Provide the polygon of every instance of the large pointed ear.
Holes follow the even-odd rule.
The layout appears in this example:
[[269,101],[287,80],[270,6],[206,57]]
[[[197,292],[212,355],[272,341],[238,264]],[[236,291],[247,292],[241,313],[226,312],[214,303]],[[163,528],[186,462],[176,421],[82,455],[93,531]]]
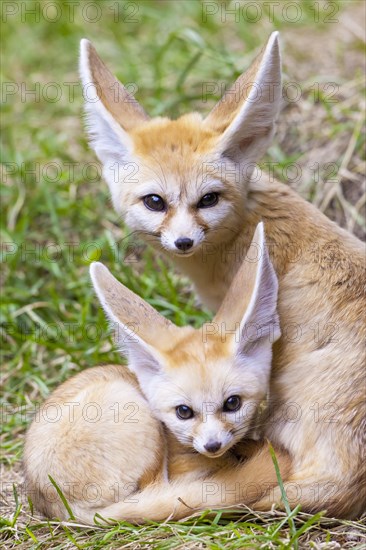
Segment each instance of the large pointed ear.
[[281,64],[278,40],[278,32],[273,32],[266,45],[248,70],[238,78],[232,87],[228,90],[206,118],[204,124],[210,127],[216,132],[221,134],[217,148],[217,152],[222,156],[241,163],[253,163],[257,162],[266,149],[273,134],[281,100]]
[[148,116],[138,102],[112,74],[101,60],[92,44],[87,39],[82,39],[80,45],[80,75],[82,83],[88,131],[90,136],[90,142],[103,166],[103,173],[111,189],[113,202],[119,202],[114,192],[119,180],[116,176],[118,172],[117,167],[131,161],[132,142],[128,132],[148,120]]
[[164,360],[164,352],[171,347],[181,330],[162,316],[146,302],[115,279],[109,271],[102,263],[95,262],[90,265],[90,273],[92,282],[97,295],[107,315],[117,332],[118,340],[121,350],[128,359],[128,366],[135,373],[142,385],[146,386],[150,377],[160,371]]
[[263,363],[265,369],[269,369],[271,361],[271,346],[281,335],[277,310],[278,282],[277,277],[269,257],[265,241],[264,226],[261,221],[257,227],[248,252],[231,285],[214,319],[219,326],[223,326],[227,333],[234,333],[234,351],[238,357],[258,359]]

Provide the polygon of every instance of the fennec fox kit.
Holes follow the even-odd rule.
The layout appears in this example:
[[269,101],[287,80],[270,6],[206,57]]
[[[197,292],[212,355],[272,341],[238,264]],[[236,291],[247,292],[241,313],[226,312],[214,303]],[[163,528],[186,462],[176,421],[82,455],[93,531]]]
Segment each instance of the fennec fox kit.
[[216,311],[248,248],[259,220],[265,221],[269,253],[279,279],[279,313],[283,336],[275,345],[270,392],[271,402],[265,435],[271,440],[286,447],[293,457],[294,472],[287,486],[289,500],[294,504],[301,503],[304,510],[309,512],[326,509],[330,515],[353,517],[364,511],[366,470],[365,443],[365,249],[360,241],[333,223],[288,187],[263,174],[256,165],[270,142],[281,102],[281,67],[277,32],[273,33],[265,47],[254,62],[205,118],[196,113],[184,115],[177,120],[165,118],[149,118],[140,105],[113,76],[101,61],[92,45],[84,39],[81,44],[81,74],[86,94],[86,109],[92,145],[103,165],[104,176],[109,185],[114,206],[130,227],[171,258],[182,272],[191,278],[202,301]]
[[[280,335],[276,309],[278,282],[264,245],[263,224],[260,224],[254,238],[260,252],[255,261],[247,259],[239,270],[213,323],[206,323],[200,331],[189,327],[179,328],[164,318],[145,302],[117,281],[101,263],[91,265],[91,275],[95,290],[108,316],[117,328],[120,345],[128,360],[128,367],[113,365],[88,369],[63,384],[51,395],[37,414],[27,434],[24,457],[27,490],[37,509],[50,517],[68,518],[68,514],[49,477],[53,478],[66,497],[76,518],[91,523],[95,513],[112,518],[142,521],[144,517],[156,520],[191,515],[192,509],[254,503],[276,483],[275,471],[266,445],[254,444],[241,448],[240,453],[252,451],[253,457],[241,463],[233,450],[250,433],[259,405],[265,398],[268,390],[273,343]],[[283,477],[288,477],[290,464],[287,454],[277,449]]]

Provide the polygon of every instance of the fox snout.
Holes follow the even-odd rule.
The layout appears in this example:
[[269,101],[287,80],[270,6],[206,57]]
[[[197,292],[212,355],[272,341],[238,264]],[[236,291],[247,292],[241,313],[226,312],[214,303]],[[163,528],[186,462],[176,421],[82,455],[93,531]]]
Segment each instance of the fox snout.
[[193,445],[198,452],[208,457],[213,458],[219,457],[227,451],[234,443],[234,438],[230,430],[219,419],[213,416],[208,418],[199,425],[193,439]]
[[192,254],[204,238],[204,230],[198,219],[190,212],[188,208],[182,206],[178,208],[171,207],[166,216],[162,221],[160,228],[161,240],[161,244],[167,251],[179,254]]
[[221,442],[217,441],[209,441],[208,443],[204,445],[204,448],[210,453],[216,453],[221,447],[222,446]]
[[178,238],[174,243],[177,249],[184,252],[192,248],[194,241],[191,239],[187,237],[180,237],[182,238]]
[[222,436],[218,436],[213,438],[208,439],[207,442],[203,443],[199,442],[195,447],[197,451],[209,458],[217,458],[222,455],[232,446],[233,442],[233,438],[228,435],[230,434],[222,434]]
[[164,231],[161,235],[161,244],[162,248],[169,252],[176,255],[189,256],[193,254],[198,248],[199,244],[201,244],[203,239],[203,235],[193,234],[189,236],[187,235],[178,236]]

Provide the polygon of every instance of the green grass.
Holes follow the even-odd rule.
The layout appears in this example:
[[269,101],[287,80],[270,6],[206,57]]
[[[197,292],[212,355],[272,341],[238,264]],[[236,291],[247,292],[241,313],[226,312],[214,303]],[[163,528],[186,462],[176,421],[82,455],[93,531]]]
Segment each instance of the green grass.
[[[92,40],[107,63],[124,83],[130,83],[140,101],[151,115],[167,114],[175,117],[194,108],[207,113],[221,93],[221,84],[228,84],[246,67],[273,28],[281,29],[284,43],[284,68],[287,81],[296,80],[301,72],[302,96],[299,102],[287,105],[280,120],[278,135],[264,162],[273,162],[276,175],[283,180],[284,171],[293,161],[301,165],[302,177],[292,184],[301,194],[322,208],[331,218],[363,237],[365,193],[361,178],[365,170],[361,66],[362,50],[357,31],[361,2],[330,3],[337,11],[338,23],[324,21],[331,10],[320,1],[319,22],[314,23],[314,2],[300,2],[301,18],[296,24],[285,21],[280,7],[274,11],[273,22],[263,3],[258,2],[263,15],[255,24],[245,19],[242,10],[236,23],[233,16],[202,16],[206,5],[221,8],[218,4],[181,0],[177,2],[91,2],[99,7],[83,13],[87,2],[77,4],[73,22],[66,2],[58,2],[60,17],[50,8],[43,12],[49,2],[9,2],[18,13],[3,18],[3,56],[1,65],[3,88],[7,93],[2,106],[2,220],[1,231],[2,271],[1,321],[2,329],[2,402],[3,418],[2,447],[4,510],[0,527],[0,536],[6,548],[118,548],[125,544],[132,548],[294,548],[361,548],[366,538],[363,522],[342,522],[290,511],[286,514],[254,514],[244,509],[232,516],[203,514],[185,522],[137,527],[122,523],[117,526],[86,529],[73,524],[44,521],[31,515],[31,508],[22,492],[20,464],[24,433],[35,407],[62,381],[88,366],[121,361],[89,281],[88,266],[92,260],[101,259],[122,282],[179,325],[200,325],[209,315],[198,306],[189,284],[163,260],[132,235],[113,211],[94,156],[87,146],[82,123],[82,99],[77,73],[78,42],[83,36]],[[304,36],[322,50],[322,45],[331,43],[337,68],[324,66],[324,57],[300,46]],[[315,97],[313,82],[337,82],[336,102],[332,104],[324,90]],[[348,27],[340,21],[345,11],[355,26],[346,42],[341,40]],[[202,103],[202,82],[214,87],[214,92]],[[38,8],[39,22],[24,9]]]

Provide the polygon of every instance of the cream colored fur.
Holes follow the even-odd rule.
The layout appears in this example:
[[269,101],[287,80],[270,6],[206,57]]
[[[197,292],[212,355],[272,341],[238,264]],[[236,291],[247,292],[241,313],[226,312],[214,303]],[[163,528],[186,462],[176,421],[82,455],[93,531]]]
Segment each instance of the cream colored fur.
[[[115,325],[121,346],[128,360],[128,367],[113,365],[88,369],[61,385],[38,411],[26,437],[24,461],[27,490],[36,508],[48,516],[67,519],[68,513],[53,484],[52,478],[64,495],[77,519],[91,524],[95,513],[108,517],[141,521],[145,518],[164,519],[171,514],[177,518],[189,515],[194,507],[218,506],[242,503],[251,504],[260,496],[267,495],[276,482],[276,476],[267,445],[244,439],[250,437],[260,404],[265,400],[268,390],[273,343],[280,335],[276,310],[278,283],[265,246],[263,224],[259,224],[255,237],[263,252],[256,262],[244,260],[213,323],[206,323],[200,331],[189,327],[179,328],[165,319],[144,301],[117,281],[103,265],[96,263],[91,266],[91,277],[98,296],[108,316]],[[287,454],[278,447],[277,452],[283,476],[288,477],[291,466]],[[178,417],[176,408],[183,405],[192,409],[192,418],[183,419]],[[240,399],[234,410],[225,410],[225,402],[234,396]],[[140,499],[139,490],[146,490],[146,499],[157,498],[154,507]],[[232,484],[239,484],[240,488],[229,496]],[[178,497],[189,500],[189,505],[182,504]]]
[[[112,107],[107,97],[100,97],[98,114],[92,104],[88,104],[89,124],[95,149],[104,166],[108,166],[111,154],[121,167],[118,177],[111,180],[111,172],[105,173],[115,206],[132,229],[141,233],[147,241],[166,253],[193,282],[202,301],[214,311],[218,308],[249,247],[257,223],[261,220],[265,222],[269,252],[279,278],[279,314],[283,336],[275,345],[270,393],[271,404],[263,434],[288,449],[293,459],[294,472],[286,488],[292,504],[300,503],[306,512],[326,509],[331,516],[354,517],[365,511],[365,477],[365,247],[355,237],[340,228],[284,184],[271,181],[267,175],[256,170],[255,166],[271,139],[281,100],[281,67],[277,33],[273,33],[266,46],[249,69],[237,81],[205,119],[195,112],[172,121],[167,118],[149,119],[140,107],[131,110],[135,100],[126,108],[124,99]],[[83,40],[81,51],[81,70],[84,86],[91,81],[103,92],[107,82],[117,82],[100,60],[89,42]],[[148,211],[142,199],[147,194],[158,194],[164,201],[165,211]],[[199,208],[200,199],[208,193],[218,193],[218,203],[209,208]],[[189,250],[179,251],[175,243],[182,236],[194,242]],[[129,167],[135,167],[133,184],[123,175]],[[112,147],[105,143],[107,134]]]

